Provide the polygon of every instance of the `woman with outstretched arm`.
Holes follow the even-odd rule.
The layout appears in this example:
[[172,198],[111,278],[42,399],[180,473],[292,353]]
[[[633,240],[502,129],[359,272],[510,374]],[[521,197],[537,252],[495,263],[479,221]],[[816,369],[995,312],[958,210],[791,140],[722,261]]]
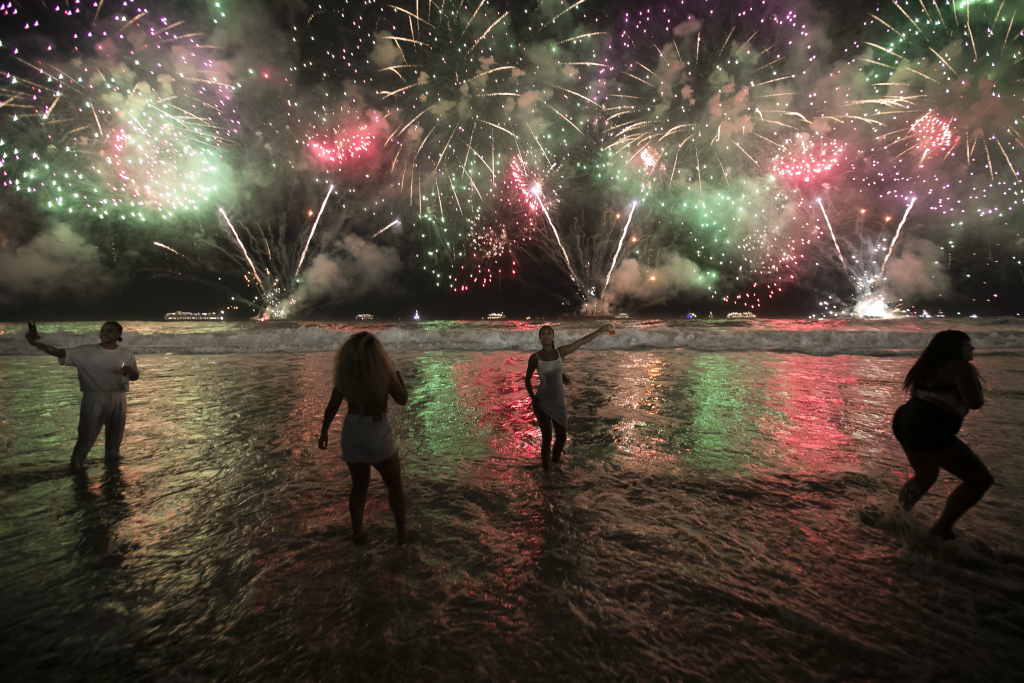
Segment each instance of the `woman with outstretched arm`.
[[[549,460],[559,463],[567,435],[567,416],[564,398],[563,368],[562,359],[599,335],[611,330],[611,325],[605,325],[590,334],[571,343],[557,348],[554,345],[554,331],[551,326],[545,325],[539,329],[539,338],[543,348],[530,356],[525,377],[526,389],[531,398],[533,409],[542,433],[542,464],[545,470],[549,468]],[[532,378],[535,371],[539,377],[539,387],[535,390],[532,383]],[[553,453],[551,448],[552,434],[552,425],[554,425],[555,439]]]

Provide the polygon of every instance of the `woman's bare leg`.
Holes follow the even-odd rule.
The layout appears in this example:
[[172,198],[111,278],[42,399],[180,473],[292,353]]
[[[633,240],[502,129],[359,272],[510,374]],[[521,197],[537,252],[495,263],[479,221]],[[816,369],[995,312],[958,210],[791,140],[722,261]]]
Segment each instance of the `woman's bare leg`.
[[374,467],[378,470],[388,490],[389,504],[395,519],[398,536],[398,544],[404,544],[407,538],[406,529],[406,505],[401,477],[401,465],[399,457],[396,453],[391,458],[378,463],[374,463]]
[[541,450],[542,464],[545,470],[549,469],[549,458],[551,446],[552,434],[552,420],[541,410],[535,407],[534,411],[542,436],[542,446]]
[[355,544],[362,545],[366,543],[366,536],[363,530],[364,511],[370,476],[370,465],[366,463],[347,463],[352,481],[352,486],[349,498],[349,507],[353,533],[353,540]]
[[899,495],[899,504],[905,510],[910,510],[934,484],[938,476],[940,468],[933,454],[925,453],[910,449],[904,446],[903,448],[910,464],[914,471],[914,475],[908,480],[902,488]]
[[960,440],[956,438],[956,444],[949,449],[933,454],[939,466],[961,479],[962,483],[950,494],[945,507],[939,518],[933,526],[930,533],[948,539],[954,536],[952,528],[956,521],[969,509],[979,501],[994,481],[988,469],[976,454]]
[[552,454],[552,462],[559,462],[560,460],[567,436],[567,431],[565,427],[558,423],[552,420],[552,422],[555,434],[555,439]]

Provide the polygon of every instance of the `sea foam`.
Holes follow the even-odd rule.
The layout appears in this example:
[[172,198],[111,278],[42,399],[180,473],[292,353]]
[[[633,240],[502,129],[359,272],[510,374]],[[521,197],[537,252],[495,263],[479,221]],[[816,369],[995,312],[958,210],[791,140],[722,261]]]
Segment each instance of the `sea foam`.
[[[1024,322],[1013,318],[983,321],[889,321],[877,324],[846,321],[805,322],[759,320],[753,323],[715,323],[690,324],[678,321],[631,321],[617,328],[615,335],[600,335],[585,347],[590,350],[627,350],[653,348],[680,348],[710,352],[733,352],[756,351],[792,352],[822,356],[842,354],[867,355],[917,354],[923,349],[936,331],[954,326],[969,333],[976,348],[983,351],[1024,349]],[[295,353],[335,351],[357,328],[347,324],[297,323],[278,324],[228,323],[177,329],[173,323],[127,323],[123,343],[137,354],[165,354]],[[536,324],[502,322],[495,324],[469,323],[437,323],[433,326],[404,323],[375,323],[369,327],[392,352],[417,352],[451,350],[530,352],[538,347]],[[82,324],[61,326],[51,332],[40,326],[46,342],[59,348],[98,342],[97,335]],[[0,338],[0,355],[26,355],[40,353],[28,345],[13,325],[4,325]],[[565,344],[589,332],[597,324],[576,321],[556,326],[556,344]]]

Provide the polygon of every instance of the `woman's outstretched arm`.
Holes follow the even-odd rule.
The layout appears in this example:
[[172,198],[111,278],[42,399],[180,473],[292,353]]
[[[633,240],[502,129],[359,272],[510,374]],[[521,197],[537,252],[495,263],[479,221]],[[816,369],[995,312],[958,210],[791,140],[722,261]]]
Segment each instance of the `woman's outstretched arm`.
[[329,428],[334,418],[337,414],[343,399],[343,392],[334,386],[332,393],[325,410],[321,433],[318,441],[318,445],[321,450],[326,450],[329,438]]
[[578,349],[584,344],[592,340],[601,334],[609,331],[613,327],[609,324],[606,324],[597,330],[569,344],[559,347],[558,350],[559,354],[563,357],[570,354]]

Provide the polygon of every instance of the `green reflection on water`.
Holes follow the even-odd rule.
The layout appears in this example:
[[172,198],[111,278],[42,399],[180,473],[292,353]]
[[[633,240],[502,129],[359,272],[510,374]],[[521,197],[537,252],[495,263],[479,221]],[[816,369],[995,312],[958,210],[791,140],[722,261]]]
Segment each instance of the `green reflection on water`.
[[698,354],[693,358],[691,380],[682,398],[693,410],[691,424],[680,429],[676,436],[680,457],[686,461],[705,467],[717,469],[734,469],[760,458],[761,433],[760,425],[769,411],[775,420],[786,416],[765,406],[765,378],[752,376],[755,370],[732,355],[712,354]]
[[466,393],[457,380],[458,371],[454,362],[442,352],[429,352],[409,361],[414,367],[409,379],[410,397],[407,409],[403,411],[404,425],[417,456],[406,460],[406,467],[410,473],[433,480],[452,475],[458,470],[461,461],[488,456],[487,443],[468,437],[478,431],[479,406],[462,400]]

